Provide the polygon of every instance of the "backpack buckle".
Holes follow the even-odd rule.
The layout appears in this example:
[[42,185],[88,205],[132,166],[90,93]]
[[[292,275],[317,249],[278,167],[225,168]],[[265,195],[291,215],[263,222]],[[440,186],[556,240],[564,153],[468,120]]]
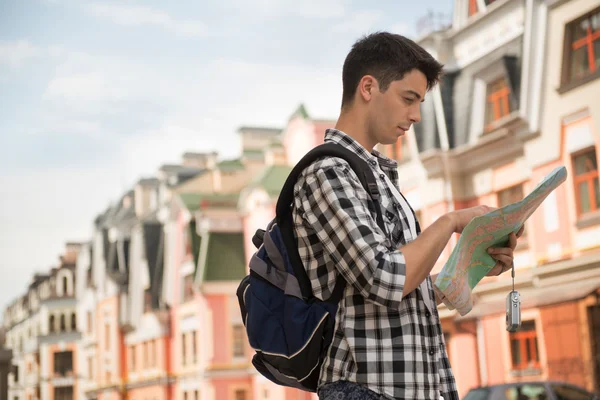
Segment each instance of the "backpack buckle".
[[377,183],[368,183],[368,186],[370,194],[373,200],[378,200],[380,196],[380,192]]

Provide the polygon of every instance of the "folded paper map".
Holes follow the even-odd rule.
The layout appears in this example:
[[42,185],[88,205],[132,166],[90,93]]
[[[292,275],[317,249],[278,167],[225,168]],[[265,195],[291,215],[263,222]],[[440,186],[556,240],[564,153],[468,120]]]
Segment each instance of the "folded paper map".
[[449,309],[456,309],[462,317],[470,312],[473,306],[472,290],[482,278],[486,276],[497,262],[486,252],[489,247],[506,247],[508,243],[508,237],[511,232],[517,233],[524,223],[533,213],[550,193],[566,180],[567,173],[565,167],[556,168],[539,183],[532,192],[521,201],[502,207],[482,216],[474,218],[464,229],[447,262],[435,281],[434,288],[436,295],[440,297]]

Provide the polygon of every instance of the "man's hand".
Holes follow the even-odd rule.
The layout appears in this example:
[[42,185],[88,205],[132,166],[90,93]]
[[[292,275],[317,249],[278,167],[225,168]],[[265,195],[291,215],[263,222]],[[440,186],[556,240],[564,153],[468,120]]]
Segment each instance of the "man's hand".
[[453,211],[448,214],[452,219],[454,226],[454,232],[460,234],[472,219],[487,214],[495,209],[488,206],[483,205],[479,205],[474,207]]
[[524,226],[515,234],[513,231],[509,236],[509,242],[508,247],[504,248],[489,248],[488,253],[497,261],[495,266],[488,272],[487,276],[498,276],[512,268],[514,260],[514,250],[517,244],[517,239],[521,237],[524,230]]

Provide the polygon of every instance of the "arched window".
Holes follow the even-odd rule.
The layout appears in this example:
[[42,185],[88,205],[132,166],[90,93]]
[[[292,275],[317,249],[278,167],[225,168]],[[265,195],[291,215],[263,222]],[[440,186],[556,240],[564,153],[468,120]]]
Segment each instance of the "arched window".
[[75,313],[72,313],[71,318],[71,329],[72,331],[76,331],[77,330],[76,315]]
[[48,332],[51,333],[55,331],[55,317],[54,315],[50,315],[49,319],[49,323]]
[[65,332],[66,330],[66,319],[64,314],[61,314],[60,319],[60,332]]
[[63,296],[67,296],[70,295],[68,288],[68,277],[65,275],[62,280],[63,280]]

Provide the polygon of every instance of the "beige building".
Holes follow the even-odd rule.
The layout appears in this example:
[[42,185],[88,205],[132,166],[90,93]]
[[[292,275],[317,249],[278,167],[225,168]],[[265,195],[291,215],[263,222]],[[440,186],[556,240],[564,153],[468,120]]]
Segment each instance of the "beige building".
[[6,331],[6,346],[12,350],[13,356],[11,372],[8,379],[8,398],[12,400],[69,400],[78,398],[76,394],[80,381],[76,362],[79,345],[80,334],[78,328],[76,309],[75,286],[76,277],[75,266],[80,247],[79,243],[67,243],[65,254],[61,257],[59,266],[53,269],[47,274],[36,274],[29,286],[27,292],[12,303],[5,311],[3,320]]

